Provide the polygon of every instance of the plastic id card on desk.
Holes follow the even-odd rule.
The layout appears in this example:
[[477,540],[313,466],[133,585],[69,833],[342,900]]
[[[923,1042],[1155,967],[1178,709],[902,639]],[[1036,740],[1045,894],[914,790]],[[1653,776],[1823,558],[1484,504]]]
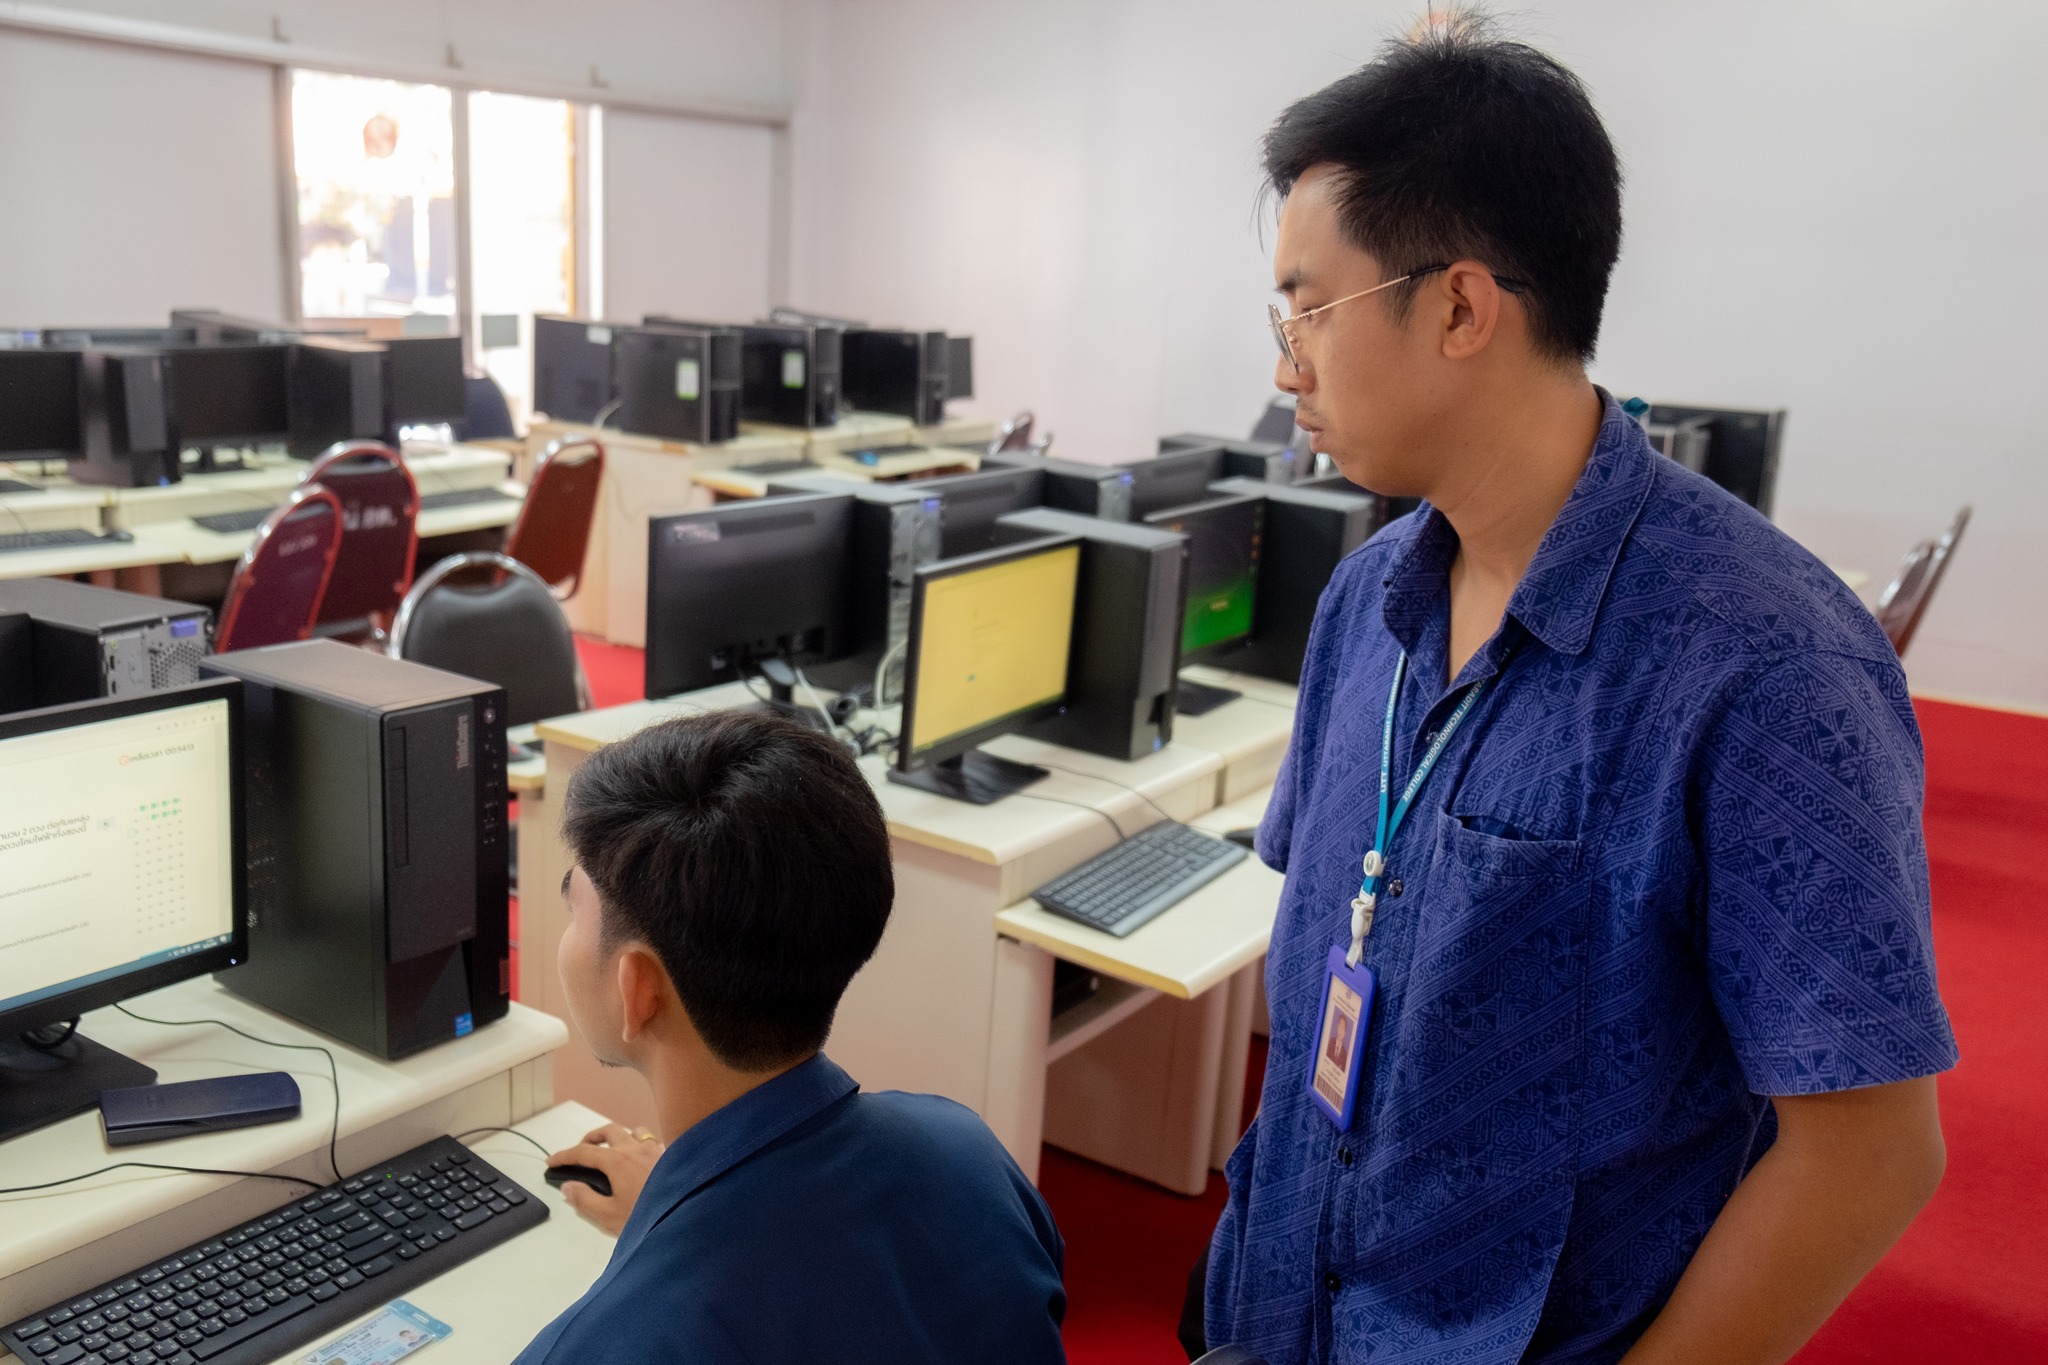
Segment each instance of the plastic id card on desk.
[[376,1316],[333,1341],[298,1357],[299,1365],[391,1365],[424,1346],[451,1335],[453,1328],[400,1299],[384,1307]]

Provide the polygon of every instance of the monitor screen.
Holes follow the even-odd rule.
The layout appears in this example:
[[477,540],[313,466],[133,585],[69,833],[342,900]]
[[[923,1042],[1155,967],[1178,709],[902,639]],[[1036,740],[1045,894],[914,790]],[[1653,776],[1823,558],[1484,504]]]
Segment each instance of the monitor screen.
[[54,728],[0,731],[0,934],[0,1018],[46,1001],[229,945],[235,938],[234,717],[219,685],[186,704],[92,705],[127,713]]
[[386,393],[395,426],[462,422],[467,414],[467,392],[462,357],[462,342],[459,336],[393,338],[385,343],[388,355]]
[[972,473],[941,477],[918,481],[919,490],[941,499],[941,555],[949,559],[993,548],[996,543],[996,522],[1005,515],[1044,504],[1044,476],[1040,468],[991,468]]
[[948,741],[983,732],[1058,702],[1066,693],[1081,546],[1067,542],[1045,548],[1025,547],[957,568],[942,561],[919,573],[903,722],[905,748],[911,755],[926,754]]
[[81,355],[72,351],[28,349],[0,349],[0,453],[74,455],[81,453]]
[[1182,637],[1183,657],[1248,639],[1252,631],[1265,508],[1263,498],[1234,496],[1148,516],[1145,522],[1189,537],[1188,585]]
[[740,679],[762,658],[784,658],[799,665],[836,659],[846,649],[854,500],[850,495],[815,494],[744,501],[650,520],[644,692],[654,699]]
[[283,440],[289,431],[288,349],[280,345],[199,347],[167,350],[163,355],[173,429],[181,442],[196,443]]
[[534,409],[559,422],[593,422],[615,395],[613,371],[616,325],[541,315],[534,318]]

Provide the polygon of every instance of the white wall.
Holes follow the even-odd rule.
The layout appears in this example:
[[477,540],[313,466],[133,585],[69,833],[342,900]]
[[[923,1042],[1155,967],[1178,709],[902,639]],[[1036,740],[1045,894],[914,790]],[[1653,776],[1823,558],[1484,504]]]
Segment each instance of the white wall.
[[0,314],[0,326],[161,324],[172,307],[203,306],[262,316],[281,315],[283,287],[270,71],[256,66],[0,30]]
[[605,275],[603,316],[629,322],[655,312],[705,320],[758,319],[769,308],[773,135],[769,129],[614,111],[605,117],[603,130]]
[[[1916,688],[2048,707],[2048,514],[2047,272],[2037,263],[2048,209],[2048,90],[2033,55],[2048,49],[2048,9],[2014,0],[1966,6],[1729,0],[1650,6],[1615,0],[1538,0],[1513,12],[1516,30],[1569,62],[1590,85],[1628,168],[1627,233],[1595,376],[1621,392],[1712,405],[1789,408],[1776,518],[1827,559],[1884,577],[1909,542],[1934,532],[1962,501],[1978,516],[1908,660]],[[1285,104],[1353,67],[1423,7],[1376,0],[800,0],[791,79],[795,96],[792,300],[812,307],[976,333],[980,408],[1034,407],[1070,456],[1108,460],[1143,454],[1160,431],[1246,429],[1270,392],[1269,267],[1255,210],[1257,137]]]

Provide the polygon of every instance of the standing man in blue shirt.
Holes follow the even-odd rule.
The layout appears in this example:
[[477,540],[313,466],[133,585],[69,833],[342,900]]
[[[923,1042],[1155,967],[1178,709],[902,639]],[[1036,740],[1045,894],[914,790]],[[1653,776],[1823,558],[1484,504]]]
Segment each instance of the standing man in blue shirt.
[[1872,618],[1826,568],[1748,507],[1653,451],[1637,424],[1586,376],[1621,235],[1619,163],[1587,95],[1551,58],[1458,19],[1429,29],[1285,112],[1265,140],[1265,169],[1283,204],[1276,244],[1278,374],[1315,446],[1364,487],[1425,502],[1345,561],[1325,591],[1303,669],[1296,732],[1258,841],[1261,857],[1288,875],[1267,969],[1273,1039],[1258,1119],[1229,1162],[1230,1198],[1212,1243],[1206,1285],[1207,1341],[1245,1346],[1272,1362],[1603,1362],[1762,1365],[1791,1356],[1901,1233],[1934,1190],[1945,1162],[1933,1078],[1957,1056],[1933,973],[1918,734],[1900,665]]
[[575,1181],[564,1188],[573,1207],[620,1237],[599,1281],[519,1356],[520,1365],[849,1361],[1059,1365],[1063,1247],[1044,1201],[973,1112],[932,1095],[868,1094],[820,1053],[843,989],[879,943],[894,895],[888,836],[875,795],[851,757],[831,738],[780,716],[727,712],[674,719],[598,751],[570,779],[563,828],[576,862],[563,887],[571,910],[558,961],[573,1026],[605,1064],[635,1068],[652,1088],[661,1134],[606,1127],[550,1162],[597,1167],[611,1182],[608,1196]]

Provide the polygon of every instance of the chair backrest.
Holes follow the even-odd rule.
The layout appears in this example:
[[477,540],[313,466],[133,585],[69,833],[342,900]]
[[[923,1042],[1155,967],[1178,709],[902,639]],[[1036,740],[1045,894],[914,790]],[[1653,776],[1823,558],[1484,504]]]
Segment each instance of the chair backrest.
[[505,554],[530,568],[564,599],[573,595],[579,585],[602,482],[606,454],[600,442],[587,438],[563,438],[551,443],[542,454],[504,548]]
[[988,449],[989,455],[1028,450],[1031,445],[1031,434],[1036,421],[1034,416],[1029,410],[1018,413],[999,427]]
[[515,438],[516,434],[508,402],[501,387],[488,374],[473,374],[465,376],[465,400],[466,412],[463,421],[455,425],[453,434],[461,441],[474,441]]
[[301,484],[289,501],[274,511],[259,528],[250,548],[235,567],[223,604],[213,648],[222,653],[306,639],[310,635],[335,565],[342,534],[342,508],[338,497],[318,484]]
[[501,553],[487,552],[452,556],[438,562],[414,584],[400,608],[387,645],[388,654],[496,684],[507,691],[507,724],[520,725],[588,708],[588,691],[567,619],[549,587],[533,570]]
[[334,444],[314,462],[301,482],[320,484],[335,493],[342,507],[343,535],[334,571],[318,622],[323,626],[359,623],[374,627],[394,612],[411,583],[417,549],[416,521],[420,497],[413,477],[399,453],[378,442],[354,441]]
[[1894,578],[1881,595],[1874,612],[1898,654],[1903,656],[1920,623],[1971,516],[1971,506],[1964,505],[1938,540],[1920,542],[1906,554]]

